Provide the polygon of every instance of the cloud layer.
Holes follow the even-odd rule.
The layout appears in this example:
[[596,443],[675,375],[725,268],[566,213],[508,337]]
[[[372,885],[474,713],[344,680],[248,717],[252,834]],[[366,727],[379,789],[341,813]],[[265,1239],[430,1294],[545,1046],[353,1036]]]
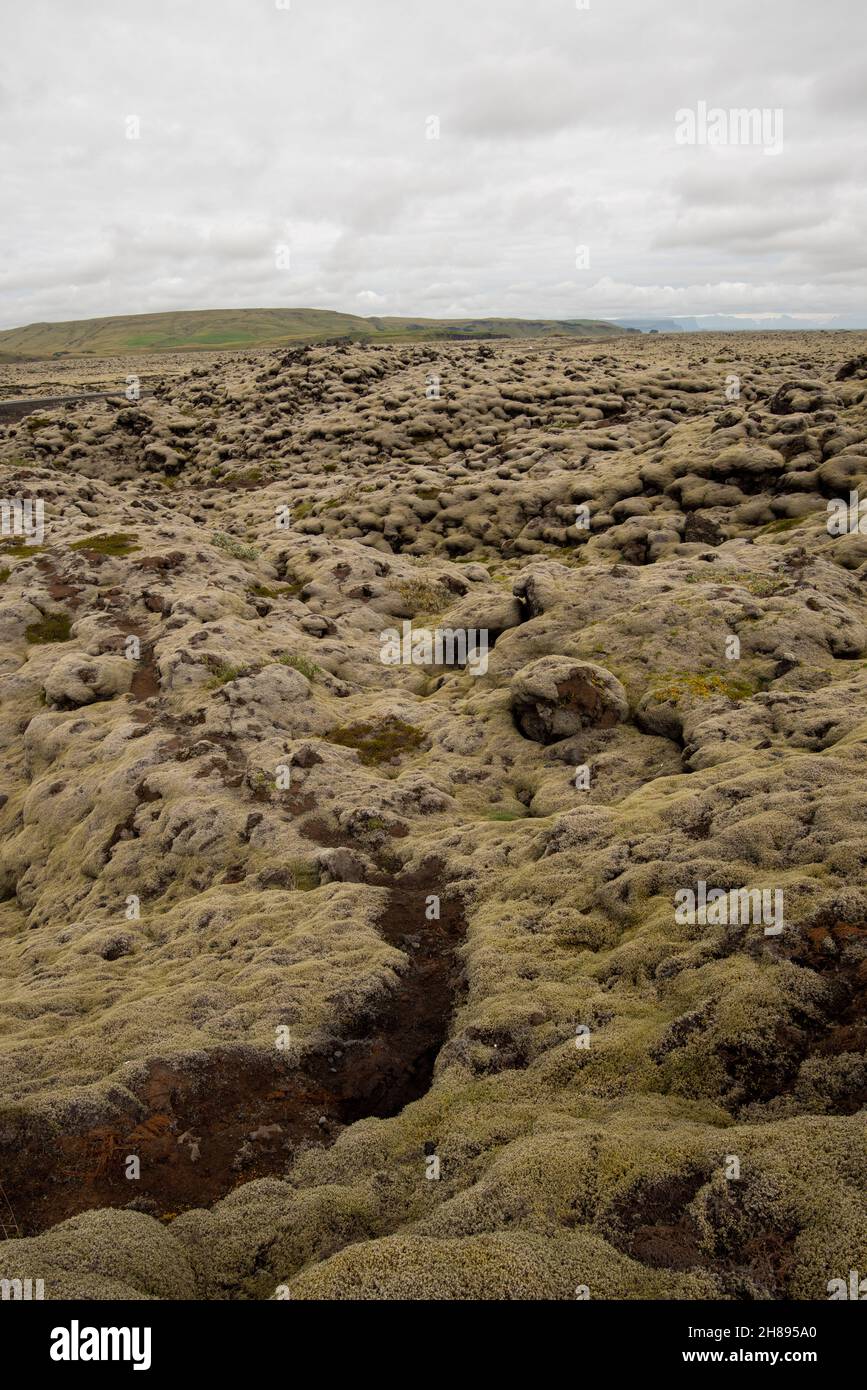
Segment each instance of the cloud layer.
[[[19,10],[0,56],[0,148],[4,192],[0,244],[0,325],[190,307],[309,305],[369,314],[588,316],[760,312],[867,313],[865,226],[865,88],[860,63],[867,25],[862,0],[734,0],[724,6],[708,0],[592,0],[586,11],[566,0],[211,0],[205,3],[30,0]],[[781,108],[784,122],[783,150],[769,158],[757,144],[678,145],[674,113],[704,101],[711,108]]]

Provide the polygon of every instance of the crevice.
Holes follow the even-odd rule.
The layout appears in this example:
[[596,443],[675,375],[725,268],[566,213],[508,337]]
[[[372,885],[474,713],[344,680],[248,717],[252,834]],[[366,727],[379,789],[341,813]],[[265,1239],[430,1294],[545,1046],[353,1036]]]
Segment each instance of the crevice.
[[[445,867],[433,857],[416,870],[396,875],[380,872],[371,881],[389,892],[377,928],[385,939],[404,954],[405,965],[394,991],[378,1011],[323,1049],[291,1067],[276,1048],[273,1055],[246,1048],[221,1048],[194,1062],[152,1061],[137,1093],[142,1109],[58,1138],[28,1130],[22,1141],[4,1144],[0,1162],[24,1234],[35,1234],[82,1211],[105,1207],[134,1207],[166,1220],[188,1208],[212,1205],[240,1183],[271,1175],[283,1176],[303,1148],[331,1145],[345,1126],[367,1117],[389,1118],[429,1090],[437,1057],[446,1039],[462,980],[457,951],[465,932],[465,912],[459,895],[444,891]],[[125,1176],[130,1155],[140,1159],[140,1178],[132,1182]]]

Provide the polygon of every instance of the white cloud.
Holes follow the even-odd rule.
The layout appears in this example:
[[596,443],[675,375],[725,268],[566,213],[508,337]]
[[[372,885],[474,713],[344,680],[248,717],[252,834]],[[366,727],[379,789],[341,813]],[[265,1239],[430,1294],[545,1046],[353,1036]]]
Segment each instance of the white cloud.
[[[207,7],[152,0],[145,6],[119,6],[112,0],[28,0],[5,35],[0,64],[0,147],[5,213],[0,230],[0,324],[168,308],[293,304],[412,314],[517,314],[558,317],[717,312],[864,312],[865,97],[855,57],[866,27],[861,0],[730,0],[724,7],[699,0],[595,0],[587,12],[564,0],[298,0],[282,11],[270,0],[209,0]],[[749,148],[677,147],[673,112],[700,100],[719,106],[784,107],[786,149],[774,161]],[[426,117],[440,115],[440,139],[426,139]],[[575,269],[578,244],[590,247],[590,269]],[[291,246],[291,266],[277,267],[274,246]],[[130,113],[141,119],[140,139],[125,138]]]

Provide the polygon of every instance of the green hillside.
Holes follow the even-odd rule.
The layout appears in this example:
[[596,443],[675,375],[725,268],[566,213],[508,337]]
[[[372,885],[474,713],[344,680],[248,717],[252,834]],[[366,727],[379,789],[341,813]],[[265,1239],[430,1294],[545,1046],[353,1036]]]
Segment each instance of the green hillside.
[[121,316],[52,323],[40,323],[0,331],[0,359],[47,358],[59,355],[85,355],[104,356],[132,353],[252,348],[344,338],[385,341],[496,337],[531,338],[552,336],[599,337],[622,335],[625,329],[600,321],[583,319],[561,320],[531,320],[496,318],[438,320],[419,318],[367,318],[328,310],[276,308],[254,309],[198,310]]

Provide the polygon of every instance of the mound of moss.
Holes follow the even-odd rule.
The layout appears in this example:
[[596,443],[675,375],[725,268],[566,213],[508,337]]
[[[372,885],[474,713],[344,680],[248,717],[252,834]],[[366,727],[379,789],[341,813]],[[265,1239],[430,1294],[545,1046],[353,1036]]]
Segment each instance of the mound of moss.
[[393,761],[401,755],[416,751],[423,743],[424,735],[421,730],[396,717],[389,717],[377,724],[361,722],[336,728],[326,735],[328,741],[356,750],[364,766],[374,766]]
[[124,533],[103,534],[85,538],[72,544],[71,549],[93,552],[103,555],[118,557],[123,557],[141,548],[133,542],[132,537]]
[[70,638],[71,620],[68,614],[57,612],[46,615],[39,621],[29,625],[25,630],[26,641],[32,644],[43,644],[53,642],[65,642]]

